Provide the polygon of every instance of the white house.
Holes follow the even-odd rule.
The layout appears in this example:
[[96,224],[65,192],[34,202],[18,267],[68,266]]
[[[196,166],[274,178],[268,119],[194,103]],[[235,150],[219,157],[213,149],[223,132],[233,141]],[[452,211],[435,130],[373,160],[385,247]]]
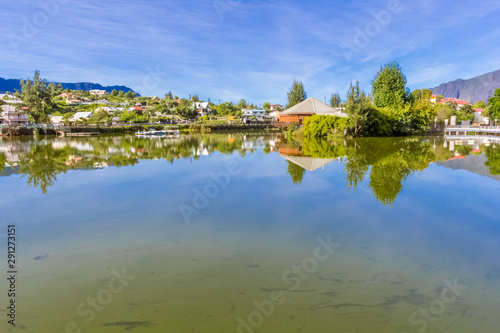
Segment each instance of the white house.
[[2,105],[1,108],[2,111],[1,116],[1,122],[2,124],[6,124],[10,126],[16,126],[25,125],[29,123],[29,120],[28,115],[18,111],[17,112],[15,107],[11,105]]
[[104,107],[102,106],[98,108],[97,107],[96,111],[104,111],[108,113],[109,114],[111,114],[115,112],[123,112],[124,110],[124,108],[116,107]]
[[201,117],[208,115],[210,113],[212,113],[212,111],[209,106],[209,103],[207,102],[198,102],[194,103],[194,105],[195,109],[198,111],[198,115]]
[[70,121],[84,120],[88,120],[88,119],[92,118],[93,114],[92,112],[78,112],[72,117],[71,117]]
[[22,101],[13,95],[9,94],[0,94],[0,100],[8,104],[15,104],[22,103]]
[[89,92],[90,94],[100,96],[105,95],[108,93],[104,90],[90,90]]
[[280,111],[284,109],[284,107],[282,105],[278,104],[274,104],[270,106],[270,111]]
[[55,125],[59,125],[63,123],[63,116],[51,116],[50,118],[50,122]]
[[244,112],[242,118],[243,116],[244,121],[246,121],[250,119],[251,117],[255,117],[257,120],[262,121],[267,117],[267,111],[265,110],[259,110],[256,109],[252,110],[243,110]]

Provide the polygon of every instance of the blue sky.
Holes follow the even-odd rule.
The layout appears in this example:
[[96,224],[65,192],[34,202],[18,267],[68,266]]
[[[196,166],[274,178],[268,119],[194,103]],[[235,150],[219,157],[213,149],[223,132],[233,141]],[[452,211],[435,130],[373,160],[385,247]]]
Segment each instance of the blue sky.
[[468,78],[500,69],[500,2],[496,0],[473,1],[389,0],[361,1],[221,0],[211,1],[151,0],[135,1],[18,0],[2,3],[0,27],[0,78],[29,78],[37,70],[49,81],[72,82],[93,82],[105,85],[126,85],[144,95],[163,95],[170,90],[176,95],[198,94],[201,99],[211,98],[212,102],[235,101],[244,98],[259,105],[266,101],[282,104],[286,102],[286,93],[295,78],[303,81],[309,96],[321,99],[338,90],[343,97],[351,80],[359,80],[362,87],[369,92],[371,80],[382,65],[393,60],[399,61],[407,77],[410,89],[430,87],[459,78]]

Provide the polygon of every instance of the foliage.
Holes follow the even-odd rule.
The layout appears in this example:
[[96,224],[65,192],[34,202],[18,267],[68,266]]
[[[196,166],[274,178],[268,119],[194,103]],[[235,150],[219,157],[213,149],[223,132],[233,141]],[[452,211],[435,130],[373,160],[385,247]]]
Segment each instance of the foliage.
[[485,102],[483,101],[479,101],[472,107],[474,108],[478,108],[485,109],[487,106]]
[[372,83],[372,92],[374,103],[377,107],[402,108],[409,99],[409,90],[406,86],[407,80],[399,64],[396,61],[389,63],[380,69]]
[[236,106],[239,110],[244,109],[247,107],[247,102],[243,99],[241,99],[239,103]]
[[268,112],[270,111],[271,107],[270,103],[269,102],[265,102],[263,105],[263,109],[264,109]]
[[337,92],[333,94],[332,95],[330,99],[330,106],[335,107],[342,107],[342,100],[339,93]]
[[430,89],[418,89],[413,91],[412,91],[410,95],[410,101],[413,103],[423,100],[427,100],[428,102],[431,98],[432,92]]
[[308,138],[313,137],[326,137],[330,133],[343,133],[345,128],[348,126],[348,118],[326,115],[314,115],[305,120],[304,129],[304,136]]
[[288,173],[290,176],[292,180],[294,185],[297,185],[301,183],[306,170],[300,166],[297,165],[287,160],[288,164]]
[[241,110],[236,106],[230,102],[226,102],[217,106],[216,111],[218,115],[223,116],[236,116],[241,114]]
[[445,120],[450,118],[453,115],[454,111],[448,104],[441,104],[436,107],[436,110],[437,122],[442,124],[445,123]]
[[418,133],[429,129],[431,123],[434,121],[437,114],[435,108],[431,104],[424,100],[421,100],[414,104],[407,104],[405,107],[394,110],[393,114],[394,118],[394,133],[402,135]]
[[4,152],[0,152],[0,172],[1,172],[5,169],[7,161],[7,158]]
[[292,85],[289,92],[287,94],[288,100],[288,104],[285,108],[290,108],[306,100],[307,98],[307,94],[304,87],[303,83],[301,81],[295,80]]
[[490,146],[485,148],[485,154],[488,159],[488,160],[485,164],[489,169],[491,175],[500,175],[500,147],[499,147]]
[[36,70],[33,80],[27,79],[26,81],[22,80],[20,82],[22,91],[16,90],[15,96],[21,99],[22,103],[17,107],[19,109],[26,107],[28,113],[36,123],[45,122],[49,121],[48,117],[53,107],[51,90],[48,88],[46,79],[40,79],[40,73]]
[[356,136],[361,135],[363,130],[367,133],[370,127],[370,123],[373,119],[372,114],[373,110],[371,102],[368,96],[366,96],[364,92],[360,90],[358,80],[354,86],[351,81],[347,96],[346,109],[346,113],[349,117],[349,127],[354,131],[353,135]]
[[457,120],[458,122],[465,121],[469,121],[473,122],[475,118],[475,112],[473,108],[470,104],[467,104],[456,110]]
[[488,106],[486,110],[485,116],[490,118],[490,121],[494,121],[494,119],[499,119],[500,121],[500,88],[495,90],[494,96],[489,98]]

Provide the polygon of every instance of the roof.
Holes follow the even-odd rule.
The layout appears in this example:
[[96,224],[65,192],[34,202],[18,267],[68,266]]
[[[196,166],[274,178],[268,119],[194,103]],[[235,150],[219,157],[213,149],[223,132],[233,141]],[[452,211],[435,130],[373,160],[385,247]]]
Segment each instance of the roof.
[[334,161],[339,160],[335,158],[331,159],[325,159],[309,157],[301,156],[293,156],[283,155],[279,155],[291,162],[307,170],[312,171],[313,171],[326,165]]
[[1,105],[1,108],[3,112],[14,112],[16,111],[16,107],[11,105]]
[[207,102],[197,102],[195,103],[196,107],[197,108],[201,108],[205,109],[209,107],[209,103]]
[[347,115],[342,113],[338,110],[322,102],[315,98],[312,97],[298,104],[283,112],[282,115],[307,115],[311,114],[324,115],[329,115],[343,117],[347,117]]
[[50,121],[53,123],[58,123],[62,122],[63,116],[52,116],[51,118],[50,116]]
[[85,118],[84,119],[92,117],[92,112],[78,112],[73,116],[73,119]]

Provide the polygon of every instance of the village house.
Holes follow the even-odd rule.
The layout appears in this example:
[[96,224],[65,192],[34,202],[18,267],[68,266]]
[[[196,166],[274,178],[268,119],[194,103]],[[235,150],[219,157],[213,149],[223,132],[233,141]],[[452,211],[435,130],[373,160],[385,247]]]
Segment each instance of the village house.
[[2,124],[6,124],[10,126],[17,126],[26,125],[29,123],[29,119],[28,115],[17,111],[15,107],[11,105],[2,105],[1,108],[2,111],[1,116],[1,122]]
[[315,98],[312,97],[288,109],[280,114],[279,119],[279,123],[287,123],[294,122],[299,124],[303,124],[304,120],[309,117],[313,115],[326,115],[342,117],[348,117],[347,114],[343,113],[341,108],[334,108],[322,102]]
[[76,112],[74,116],[70,118],[71,123],[72,122],[79,121],[85,121],[92,118],[93,114],[92,112]]
[[469,104],[469,102],[467,101],[462,100],[454,98],[442,98],[441,100],[437,101],[437,96],[433,94],[431,96],[430,102],[434,104],[435,104],[456,103],[460,109],[462,107],[465,105]]
[[480,108],[476,108],[474,109],[475,117],[474,122],[477,123],[484,125],[490,124],[489,123],[489,117],[484,117],[483,114],[484,109]]
[[0,94],[0,101],[1,99],[4,103],[11,104],[18,104],[23,102],[18,98],[13,95],[9,94]]
[[102,96],[107,94],[108,93],[104,90],[90,90],[89,92],[91,95]]
[[124,110],[124,108],[116,107],[107,107],[101,106],[95,110],[97,111],[95,112],[100,111],[104,111],[108,113],[108,114],[112,114],[116,112],[123,112]]
[[66,101],[65,101],[67,105],[79,105],[83,102],[81,100],[77,99],[66,99]]
[[282,105],[278,104],[272,104],[270,107],[270,111],[272,112],[277,111],[281,111],[285,108]]
[[254,118],[259,121],[264,121],[268,116],[267,117],[267,112],[266,110],[262,110],[255,109],[251,110],[243,110],[243,112],[244,112],[242,116],[243,120],[245,123],[253,118]]
[[63,121],[63,116],[51,116],[50,119],[51,124],[55,125],[56,127],[65,123]]
[[197,111],[198,112],[198,116],[202,117],[212,113],[212,110],[211,110],[208,102],[196,102],[195,104],[194,102],[194,107]]

